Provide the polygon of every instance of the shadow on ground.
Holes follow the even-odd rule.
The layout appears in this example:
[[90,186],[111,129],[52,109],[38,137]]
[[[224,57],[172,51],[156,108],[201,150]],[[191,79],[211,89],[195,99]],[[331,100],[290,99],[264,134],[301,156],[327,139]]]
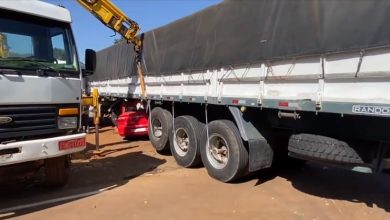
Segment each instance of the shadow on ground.
[[308,163],[308,164],[293,168],[283,168],[271,169],[258,172],[247,178],[257,180],[256,186],[269,181],[277,177],[284,178],[291,182],[292,186],[298,190],[304,193],[324,198],[338,200],[343,200],[352,202],[363,203],[370,207],[376,206],[381,208],[388,212],[390,211],[390,175],[386,174],[368,174],[355,172],[338,168],[321,165],[313,163]]
[[[102,189],[110,190],[125,184],[130,180],[146,173],[152,174],[159,171],[158,167],[166,162],[165,160],[153,157],[142,153],[137,141],[133,140],[135,143],[124,141],[115,141],[101,145],[100,151],[94,151],[95,145],[89,144],[84,152],[74,155],[72,162],[71,173],[69,183],[65,186],[61,188],[49,189],[42,184],[40,173],[36,174],[36,178],[22,181],[8,183],[7,186],[0,187],[0,219],[15,217],[42,210],[66,203],[92,195]],[[3,209],[10,207],[14,207],[27,204],[38,203],[43,201],[52,200],[66,197],[71,197],[67,200],[56,202],[54,201],[49,204],[38,205],[34,207],[17,209],[12,211]],[[80,198],[72,198],[73,195],[86,195]]]

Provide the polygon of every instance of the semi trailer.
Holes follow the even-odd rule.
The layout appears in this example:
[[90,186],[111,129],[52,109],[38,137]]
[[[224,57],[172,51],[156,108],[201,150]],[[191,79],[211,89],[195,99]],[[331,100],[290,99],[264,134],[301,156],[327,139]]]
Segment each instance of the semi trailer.
[[[288,1],[283,0],[261,1],[240,1],[226,0],[214,6],[161,27],[142,34],[141,58],[134,52],[132,47],[124,42],[117,44],[97,52],[97,67],[94,75],[89,78],[89,86],[97,89],[111,111],[122,102],[142,100],[149,115],[149,139],[158,152],[170,150],[179,165],[186,167],[204,165],[211,176],[223,182],[230,182],[257,170],[264,169],[293,158],[328,163],[363,172],[380,172],[388,167],[390,131],[387,127],[390,122],[390,29],[386,23],[390,15],[390,1],[354,1],[350,0]],[[141,59],[144,76],[140,81],[136,59]]]

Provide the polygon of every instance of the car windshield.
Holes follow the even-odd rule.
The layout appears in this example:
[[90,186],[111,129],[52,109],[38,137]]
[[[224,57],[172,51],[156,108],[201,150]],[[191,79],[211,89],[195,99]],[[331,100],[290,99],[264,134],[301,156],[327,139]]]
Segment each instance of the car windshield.
[[11,13],[0,11],[0,68],[14,69],[40,69],[44,68],[56,71],[77,72],[78,70],[77,58],[72,36],[70,30],[70,25],[66,23],[28,16],[15,13]]

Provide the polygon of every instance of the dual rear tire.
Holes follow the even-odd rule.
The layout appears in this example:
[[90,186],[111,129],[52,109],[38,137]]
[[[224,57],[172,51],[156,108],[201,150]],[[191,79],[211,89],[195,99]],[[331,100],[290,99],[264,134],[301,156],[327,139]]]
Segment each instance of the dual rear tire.
[[191,116],[180,116],[175,119],[174,124],[174,128],[170,135],[170,150],[176,161],[180,166],[188,168],[198,166],[202,163],[200,155],[201,141],[201,135],[204,128],[204,124],[198,121],[195,117]]
[[207,170],[210,176],[223,182],[230,182],[236,180],[244,175],[248,173],[248,152],[244,145],[237,127],[234,123],[228,120],[216,120],[208,124],[208,133],[206,128],[204,129],[202,134],[201,141],[202,148],[201,149],[201,156],[203,163]]
[[247,173],[248,157],[248,153],[246,149],[236,126],[233,122],[226,120],[219,120],[209,123],[207,128],[195,118],[191,116],[180,116],[175,119],[174,129],[170,136],[170,140],[171,152],[178,164],[184,167],[190,167],[199,166],[202,162],[210,176],[223,182],[231,182],[241,177]]
[[186,168],[199,166],[203,163],[210,176],[222,182],[230,182],[236,180],[244,175],[248,173],[248,152],[241,137],[238,129],[234,123],[228,120],[218,120],[210,122],[207,127],[192,116],[180,116],[174,119],[174,126],[171,113],[161,108],[157,107],[151,111],[149,131],[149,136],[152,144],[158,152],[167,150],[168,145],[177,163],[181,166]]
[[157,152],[162,153],[167,152],[169,149],[169,134],[172,133],[172,127],[173,123],[172,118],[172,114],[168,111],[159,107],[156,107],[151,111],[149,120],[148,133],[149,138],[153,146],[156,150]]

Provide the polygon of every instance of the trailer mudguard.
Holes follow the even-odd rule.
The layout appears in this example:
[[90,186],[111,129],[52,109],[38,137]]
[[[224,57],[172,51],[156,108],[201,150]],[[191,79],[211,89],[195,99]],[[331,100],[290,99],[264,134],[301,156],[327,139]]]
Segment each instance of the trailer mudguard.
[[270,167],[272,165],[273,157],[273,151],[271,147],[265,138],[251,122],[244,119],[243,114],[238,107],[229,106],[229,110],[231,113],[240,132],[242,139],[248,142],[249,158],[249,171],[251,172]]

